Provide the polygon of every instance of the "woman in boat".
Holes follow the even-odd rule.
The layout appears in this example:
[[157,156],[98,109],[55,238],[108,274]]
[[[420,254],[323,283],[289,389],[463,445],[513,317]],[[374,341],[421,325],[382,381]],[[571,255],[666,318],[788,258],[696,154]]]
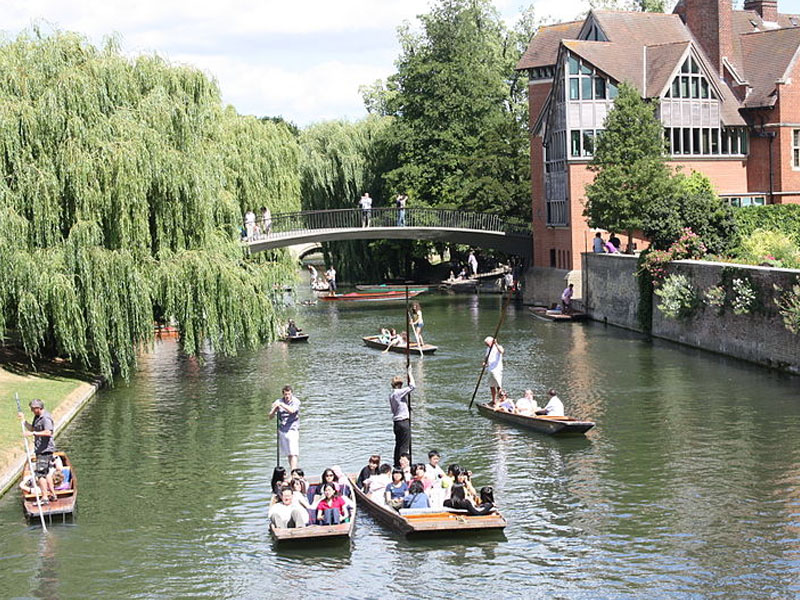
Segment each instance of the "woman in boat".
[[406,345],[406,335],[403,331],[399,336],[396,331],[393,327],[389,332],[389,337],[387,343],[386,341],[387,347],[382,351],[385,353],[389,351],[393,347],[399,345]]
[[468,493],[463,485],[457,483],[452,486],[451,497],[444,502],[444,506],[450,508],[465,510],[471,515],[479,516],[489,514],[495,510],[493,494],[493,490],[489,485],[481,489],[481,498],[477,505],[467,497]]
[[384,504],[386,487],[391,483],[391,476],[392,468],[389,464],[385,463],[378,468],[378,474],[371,476],[364,481],[364,491],[369,497],[373,501],[380,505]]
[[317,521],[319,525],[337,525],[349,518],[349,507],[343,497],[337,493],[332,483],[323,483],[322,488],[323,498],[317,506]]
[[295,321],[289,318],[287,329],[287,333],[289,337],[296,337],[302,330],[297,328]]
[[380,462],[380,455],[373,455],[369,458],[367,466],[363,467],[359,474],[356,482],[359,488],[363,490],[365,480],[374,475],[377,475]]
[[279,498],[281,495],[281,490],[285,485],[289,483],[285,467],[279,465],[274,468],[270,488],[273,494]]
[[412,474],[412,478],[408,484],[412,483],[415,481],[419,481],[423,486],[424,491],[427,493],[432,484],[431,480],[426,477],[426,466],[422,463],[414,464],[411,470]]
[[497,409],[505,412],[514,413],[515,411],[515,405],[513,401],[509,398],[507,393],[504,389],[500,389],[498,393],[497,405]]
[[409,482],[412,478],[412,475],[410,459],[410,455],[406,452],[399,453],[398,463],[400,468],[403,473],[405,482]]
[[346,498],[351,498],[351,490],[347,477],[344,473],[340,465],[334,465],[331,469],[334,473],[336,477],[335,485],[338,486],[336,491],[342,496]]
[[297,479],[301,482],[302,486],[302,490],[305,495],[308,491],[309,484],[305,477],[303,469],[299,468],[296,468],[291,471],[291,480]]
[[405,482],[402,469],[394,468],[391,473],[392,481],[386,486],[385,493],[385,504],[397,509],[403,507],[403,501],[408,492],[409,488],[408,484]]
[[456,476],[455,483],[463,486],[468,499],[474,502],[479,502],[480,498],[471,481],[471,471],[464,469],[458,472]]
[[430,500],[424,489],[422,481],[418,480],[414,480],[409,487],[409,492],[403,501],[403,507],[411,509],[422,508],[430,508]]
[[290,483],[289,486],[293,494],[293,501],[301,505],[303,508],[308,509],[310,506],[304,486],[303,481],[297,478],[293,478]]
[[417,301],[412,304],[411,316],[411,324],[415,330],[417,339],[420,346],[424,345],[422,331],[424,327],[424,322],[421,307]]
[[384,344],[388,344],[391,339],[392,335],[389,329],[381,327],[379,336],[377,340]]

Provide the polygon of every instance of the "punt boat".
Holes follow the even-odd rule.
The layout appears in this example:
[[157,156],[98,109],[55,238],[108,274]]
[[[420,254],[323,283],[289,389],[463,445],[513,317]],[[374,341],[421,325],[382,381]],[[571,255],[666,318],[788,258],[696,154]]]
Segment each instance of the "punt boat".
[[303,342],[307,342],[309,338],[309,334],[301,333],[297,333],[296,335],[292,336],[287,335],[280,340],[288,343]]
[[484,416],[504,421],[545,434],[558,436],[581,435],[596,425],[591,421],[583,421],[567,416],[548,416],[544,415],[530,416],[510,413],[492,408],[488,403],[484,404],[478,403],[477,407],[480,414]]
[[[300,528],[277,528],[270,523],[269,527],[274,540],[279,543],[283,542],[334,541],[341,541],[350,539],[354,530],[357,512],[357,499],[351,492],[350,498],[353,502],[352,512],[349,521],[338,525],[310,525]],[[318,481],[311,481],[309,486],[307,495],[310,503],[313,499],[319,484]],[[316,523],[316,510],[309,508],[309,523]],[[277,500],[273,498],[273,503]]]
[[[69,480],[56,488],[57,500],[41,505],[43,516],[49,518],[60,516],[65,519],[67,515],[73,514],[76,508],[78,491],[77,480],[73,466],[65,452],[57,451],[52,455],[60,457],[65,469],[69,474]],[[38,519],[40,514],[35,495],[20,489],[25,516],[29,519]],[[22,482],[30,478],[30,464],[26,462],[23,469]]]
[[355,484],[356,475],[350,475],[349,480],[363,506],[372,516],[385,525],[407,536],[431,535],[438,534],[449,536],[460,533],[471,532],[502,531],[507,524],[506,520],[499,512],[480,516],[469,515],[466,511],[445,508],[439,509],[422,509],[399,512],[392,508],[374,501]]
[[[355,286],[358,291],[372,293],[377,292],[392,291],[405,292],[406,286],[405,284],[360,284]],[[415,292],[422,293],[430,290],[431,286],[412,284],[408,286],[409,292]]]
[[554,310],[543,307],[531,307],[530,310],[531,315],[543,320],[553,322],[575,322],[587,320],[588,316],[587,313],[579,311],[575,311],[569,314],[565,314],[559,310]]
[[[362,337],[364,344],[369,347],[377,349],[384,350],[387,348],[388,344],[380,340],[380,335]],[[433,354],[439,347],[427,343],[422,345],[421,350],[423,354]],[[388,351],[405,354],[406,352],[406,344],[403,343],[391,346]],[[411,343],[408,349],[410,354],[419,354],[420,348],[416,342],[411,342]]]
[[[356,301],[380,301],[405,300],[406,296],[405,291],[387,291],[383,292],[354,292],[338,295],[320,295],[318,300],[325,301],[351,302]],[[420,294],[420,291],[413,292],[409,291],[408,298],[414,297]]]

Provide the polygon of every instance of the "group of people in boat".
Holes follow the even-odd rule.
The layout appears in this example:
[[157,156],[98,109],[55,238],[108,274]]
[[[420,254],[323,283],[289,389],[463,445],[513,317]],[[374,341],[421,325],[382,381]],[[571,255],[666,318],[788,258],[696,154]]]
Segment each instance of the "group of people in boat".
[[[387,345],[383,352],[388,352],[391,347],[398,346],[406,346],[408,340],[406,332],[402,331],[398,333],[394,328],[390,328],[382,327],[378,338],[380,342]],[[409,324],[413,329],[415,333],[415,338],[420,346],[424,345],[423,335],[424,321],[420,304],[414,301],[409,312]]]
[[352,517],[354,507],[353,492],[339,465],[324,470],[318,484],[309,484],[302,469],[296,467],[289,472],[282,466],[278,466],[274,469],[271,484],[273,498],[268,514],[271,524],[277,528],[299,528],[311,525],[330,526],[348,522]]
[[559,398],[555,389],[548,390],[548,402],[544,407],[540,407],[534,398],[533,393],[531,389],[527,389],[522,397],[515,401],[508,397],[507,393],[504,389],[500,388],[496,398],[488,405],[496,410],[524,416],[535,416],[539,415],[556,416],[565,416],[564,407],[563,403]]
[[57,454],[54,441],[55,425],[51,414],[44,407],[42,399],[34,399],[28,404],[34,417],[31,423],[27,422],[23,413],[19,411],[18,416],[23,424],[25,436],[33,438],[33,456],[31,462],[33,472],[21,482],[20,487],[25,493],[36,494],[42,504],[57,500],[57,489],[69,489],[71,474]]
[[397,510],[402,514],[408,510],[427,509],[465,511],[471,515],[484,515],[496,511],[493,490],[490,486],[482,487],[478,493],[471,482],[472,473],[458,464],[449,465],[446,472],[439,466],[441,458],[438,450],[430,450],[428,454],[428,464],[420,463],[412,464],[408,453],[404,452],[399,455],[399,464],[393,467],[386,463],[382,464],[380,455],[372,455],[367,464],[359,474],[356,484],[375,503]]

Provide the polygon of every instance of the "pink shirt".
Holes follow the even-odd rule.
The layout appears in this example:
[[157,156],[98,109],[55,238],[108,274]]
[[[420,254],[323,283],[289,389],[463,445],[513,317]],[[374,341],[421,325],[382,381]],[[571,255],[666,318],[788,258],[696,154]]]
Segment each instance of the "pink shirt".
[[330,501],[326,498],[322,499],[317,506],[318,510],[325,510],[331,508],[339,508],[340,514],[344,514],[343,508],[345,505],[344,499],[340,496],[334,496]]

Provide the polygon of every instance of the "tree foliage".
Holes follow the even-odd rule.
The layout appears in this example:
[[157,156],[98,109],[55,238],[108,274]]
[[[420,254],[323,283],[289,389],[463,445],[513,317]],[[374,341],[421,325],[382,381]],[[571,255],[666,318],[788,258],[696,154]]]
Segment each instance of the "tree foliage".
[[112,39],[100,50],[78,35],[58,32],[47,35],[35,31],[0,44],[0,261],[0,335],[19,342],[30,357],[49,352],[77,360],[109,377],[117,371],[127,378],[140,346],[152,338],[154,318],[178,321],[184,350],[196,354],[206,343],[225,354],[269,340],[275,331],[275,313],[270,298],[275,284],[288,271],[286,260],[246,259],[238,242],[238,228],[244,209],[268,205],[274,213],[299,207],[299,148],[287,125],[243,117],[222,105],[216,84],[194,68],[173,66],[155,55],[125,59]]

